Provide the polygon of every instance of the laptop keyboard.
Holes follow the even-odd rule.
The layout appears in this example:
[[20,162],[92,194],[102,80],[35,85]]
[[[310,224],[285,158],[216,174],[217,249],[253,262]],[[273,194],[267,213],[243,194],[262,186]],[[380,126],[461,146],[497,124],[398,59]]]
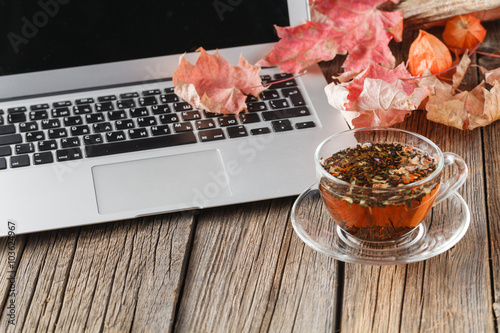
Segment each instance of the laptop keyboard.
[[0,169],[5,169],[60,162],[160,148],[238,138],[253,135],[260,135],[315,127],[315,123],[309,120],[301,121],[300,117],[311,115],[295,79],[282,80],[290,75],[281,73],[261,76],[263,83],[268,84],[280,80],[262,93],[260,100],[251,96],[247,99],[248,111],[237,115],[220,115],[196,109],[176,96],[171,87],[72,100],[56,101],[49,103],[13,107],[0,111]]

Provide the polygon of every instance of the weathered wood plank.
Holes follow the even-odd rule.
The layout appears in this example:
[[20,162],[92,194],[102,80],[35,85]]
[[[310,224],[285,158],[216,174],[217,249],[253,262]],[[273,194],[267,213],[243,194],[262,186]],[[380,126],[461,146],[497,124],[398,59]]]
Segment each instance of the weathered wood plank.
[[[326,257],[321,257],[304,246],[293,233],[288,216],[294,198],[283,199],[205,211],[200,215],[194,240],[191,258],[186,277],[185,288],[181,302],[176,330],[180,332],[205,332],[308,331],[301,328],[319,327],[334,327],[335,277],[335,263]],[[314,313],[314,309],[322,310]]]
[[[141,219],[105,224],[94,227],[77,228],[56,232],[34,234],[29,236],[19,267],[17,282],[20,292],[18,298],[18,323],[14,330],[62,332],[103,331],[170,331],[173,323],[194,221],[192,214],[180,214],[162,215]],[[6,327],[2,320],[0,330]]]

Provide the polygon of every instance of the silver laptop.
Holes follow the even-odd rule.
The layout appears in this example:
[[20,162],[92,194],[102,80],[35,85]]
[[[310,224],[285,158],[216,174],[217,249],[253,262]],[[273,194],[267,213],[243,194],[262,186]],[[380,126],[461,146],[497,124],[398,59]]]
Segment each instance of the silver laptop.
[[[193,108],[173,94],[172,76],[183,52],[193,64],[199,55],[194,51],[201,46],[208,50],[216,49],[235,66],[241,53],[251,63],[255,63],[267,53],[277,39],[274,26],[299,25],[308,15],[307,0],[126,1],[91,1],[43,0],[29,4],[2,0],[2,36],[0,50],[0,235],[8,235],[9,221],[16,224],[16,233],[25,233],[119,220],[160,213],[203,208],[295,195],[316,181],[313,160],[314,149],[324,138],[348,128],[340,113],[328,105],[324,91],[326,82],[318,67],[309,68],[307,75],[273,85],[260,100],[248,98],[249,110],[244,115],[223,117]],[[261,71],[263,81],[268,83],[287,76],[275,68],[266,68]]]

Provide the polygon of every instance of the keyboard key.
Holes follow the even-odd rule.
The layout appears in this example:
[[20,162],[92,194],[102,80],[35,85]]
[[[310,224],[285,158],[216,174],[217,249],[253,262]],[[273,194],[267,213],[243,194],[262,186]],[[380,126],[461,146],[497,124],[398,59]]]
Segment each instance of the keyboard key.
[[234,138],[248,136],[248,134],[245,127],[242,125],[238,126],[235,126],[227,127],[228,136],[231,138]]
[[150,116],[148,117],[141,117],[137,118],[137,125],[140,127],[152,126],[157,124],[156,119],[154,116]]
[[24,122],[28,119],[26,119],[26,114],[21,112],[17,112],[19,113],[13,113],[8,115],[7,118],[8,122],[11,123],[15,123]]
[[33,156],[33,160],[35,165],[51,163],[55,162],[54,161],[53,156],[51,152],[43,152],[39,153],[35,153]]
[[274,89],[282,88],[291,87],[297,86],[295,79],[292,79],[284,81],[275,83],[271,82],[268,82],[268,84],[271,84],[271,88]]
[[177,114],[170,114],[166,115],[162,115],[159,117],[160,123],[165,124],[175,123],[179,121]]
[[170,129],[168,125],[161,125],[159,126],[152,126],[151,128],[151,132],[153,136],[163,135],[170,134]]
[[271,76],[269,75],[262,75],[260,76],[262,81],[265,82],[269,81],[271,80]]
[[58,162],[80,159],[82,158],[81,148],[68,148],[70,149],[65,149],[57,150],[56,153],[56,158]]
[[175,89],[175,87],[167,87],[169,88],[165,88],[165,90],[164,90],[166,94],[170,94],[174,93]]
[[47,141],[42,141],[38,142],[38,150],[41,151],[53,150],[58,148],[56,140],[45,140]]
[[147,129],[143,128],[139,128],[141,129],[131,129],[128,131],[130,139],[135,139],[147,137],[149,136]]
[[85,145],[99,144],[104,142],[103,141],[101,134],[89,134],[91,135],[87,135],[83,136],[83,140]]
[[162,94],[160,93],[162,92],[158,89],[151,89],[149,90],[143,91],[142,94],[144,96],[150,96]]
[[215,129],[200,131],[198,133],[201,142],[205,142],[210,141],[225,139],[225,137],[222,129],[218,128]]
[[34,132],[30,132],[26,133],[25,137],[26,141],[31,142],[36,141],[40,141],[45,139],[45,133],[42,131],[32,131]]
[[149,112],[147,108],[146,107],[143,107],[139,108],[131,109],[130,112],[131,117],[141,117],[148,116],[149,114]]
[[204,120],[199,120],[195,121],[195,126],[197,130],[204,129],[216,128],[215,122],[212,120],[214,119],[202,119]]
[[166,113],[170,113],[171,111],[168,105],[153,105],[155,106],[151,106],[152,113],[155,115],[166,114]]
[[130,93],[126,93],[120,94],[120,98],[123,99],[129,99],[139,97],[139,94],[136,92],[132,92]]
[[241,123],[246,124],[258,122],[260,122],[260,118],[258,114],[254,113],[242,113],[244,114],[239,114],[239,116]]
[[157,104],[157,100],[155,96],[148,96],[146,97],[142,97],[138,99],[139,105],[142,106],[156,105]]
[[211,118],[223,116],[223,115],[219,113],[215,113],[207,111],[203,111],[203,113],[206,119],[207,118]]
[[112,131],[112,126],[110,122],[104,122],[100,123],[97,123],[92,125],[94,134],[95,133],[99,133]]
[[281,80],[287,78],[293,77],[293,74],[289,73],[277,73],[273,75],[274,79],[279,80]]
[[78,105],[73,107],[73,111],[75,115],[83,114],[87,114],[92,113],[92,109],[91,105],[87,104],[82,104],[84,105]]
[[95,106],[95,110],[98,112],[110,111],[114,109],[113,103],[111,102],[103,102],[101,103],[96,103]]
[[106,95],[108,96],[104,96],[98,97],[98,102],[107,102],[111,101],[116,100],[116,96],[114,95]]
[[126,113],[124,110],[121,110],[117,111],[110,111],[108,114],[108,118],[113,121],[115,120],[126,119],[127,117]]
[[[48,135],[50,139],[55,139],[65,137],[67,136],[67,132],[66,128],[58,128],[54,129],[49,129],[48,131]],[[75,135],[74,133],[73,135]]]
[[126,119],[124,120],[119,120],[115,122],[115,128],[118,130],[128,129],[136,127],[132,119]]
[[261,98],[264,100],[276,99],[280,97],[278,91],[274,90],[268,90],[261,93]]
[[226,126],[230,126],[237,125],[238,122],[237,121],[236,117],[232,115],[228,116],[224,116],[217,119],[220,126],[224,127]]
[[181,112],[182,119],[185,121],[189,121],[199,119],[201,118],[201,115],[199,111],[183,111],[185,112]]
[[20,143],[22,142],[22,138],[21,134],[8,134],[4,135],[0,135],[0,146],[14,144]]
[[130,99],[123,99],[125,100],[121,100],[117,101],[117,107],[120,109],[127,108],[131,108],[136,106],[134,100]]
[[292,88],[284,89],[282,90],[283,94],[285,97],[289,97],[294,107],[295,106],[300,106],[305,105],[305,102],[298,88],[294,87],[296,88]]
[[71,106],[72,105],[71,101],[58,101],[60,102],[55,102],[53,103],[53,107],[56,108],[67,106]]
[[259,128],[251,129],[251,134],[254,135],[267,134],[271,132],[269,128],[267,127],[262,127],[264,128]]
[[180,145],[194,143],[198,142],[193,132],[183,132],[185,133],[174,134],[140,139],[129,141],[122,141],[111,143],[85,146],[86,157],[95,157],[107,155],[138,151],[175,146]]
[[292,108],[280,110],[272,111],[268,111],[261,113],[265,121],[270,120],[283,119],[310,115],[310,113],[307,107],[295,107],[297,108]]
[[193,108],[189,103],[185,102],[176,102],[178,103],[174,103],[174,110],[178,112],[184,111],[188,111],[193,110]]
[[12,151],[10,146],[1,146],[0,149],[0,156],[8,156],[12,154]]
[[255,103],[251,103],[247,104],[247,108],[249,112],[255,112],[260,111],[267,110],[267,106],[266,106],[265,102],[253,102]]
[[311,128],[316,126],[314,122],[312,121],[308,121],[306,122],[299,122],[295,124],[295,127],[298,129]]
[[78,99],[74,102],[78,105],[93,103],[94,103],[94,99],[92,98],[81,98],[83,99]]
[[0,135],[15,133],[16,131],[15,125],[10,124],[8,125],[4,125],[0,126]]
[[70,115],[70,111],[68,107],[62,107],[64,108],[60,108],[52,109],[51,111],[52,117],[56,118],[57,117],[65,117]]
[[248,103],[260,101],[258,100],[260,99],[252,95],[247,95],[246,101],[244,102]]
[[25,112],[27,111],[26,107],[22,106],[24,107],[17,107],[9,108],[8,107],[7,112],[10,114],[14,113]]
[[122,141],[126,139],[125,134],[123,131],[116,131],[114,132],[107,132],[105,135],[107,143],[108,142]]
[[286,119],[282,120],[276,120],[271,122],[272,127],[275,132],[281,132],[286,131],[293,130],[293,128],[290,121]]
[[78,116],[74,116],[66,117],[64,118],[64,122],[65,126],[70,126],[81,125],[83,122],[81,116],[76,115]]
[[91,124],[95,123],[102,122],[105,120],[104,114],[98,113],[93,113],[91,114],[86,114],[85,116],[85,120],[87,124]]
[[2,116],[0,116],[0,125],[4,125],[4,117]]
[[28,166],[30,165],[30,160],[28,155],[19,155],[17,156],[12,156],[10,159],[12,169],[13,168]]
[[76,147],[80,146],[80,141],[78,137],[71,137],[67,138],[63,138],[60,140],[61,146],[61,148],[65,148]]
[[165,104],[167,103],[171,103],[178,102],[179,100],[178,96],[174,94],[163,94],[165,95],[161,95],[160,98],[161,102]]
[[15,147],[16,154],[24,154],[34,152],[34,147],[33,143],[30,142],[30,143],[17,144]]
[[193,128],[190,122],[183,122],[179,123],[175,123],[173,126],[173,128],[176,133],[180,132],[191,131],[193,130]]
[[6,159],[4,158],[0,158],[0,169],[6,169],[7,167]]
[[81,125],[77,126],[73,126],[70,128],[72,137],[73,136],[76,136],[90,134],[90,131],[88,125]]
[[48,104],[44,103],[45,104],[40,104],[32,105],[30,106],[30,110],[33,111],[41,110],[50,108],[50,106]]
[[49,118],[47,110],[41,110],[39,111],[33,111],[29,113],[30,120],[40,120]]
[[276,100],[271,100],[269,103],[272,109],[276,109],[285,108],[289,106],[287,101],[285,100],[287,99],[280,99]]
[[61,124],[59,119],[46,119],[41,121],[41,125],[42,129],[50,129],[57,128],[61,126]]

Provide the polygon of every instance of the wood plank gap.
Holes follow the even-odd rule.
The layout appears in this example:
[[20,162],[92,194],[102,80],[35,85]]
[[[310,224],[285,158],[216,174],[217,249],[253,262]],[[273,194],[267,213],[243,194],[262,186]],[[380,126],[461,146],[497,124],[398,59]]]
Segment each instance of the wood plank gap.
[[168,330],[169,333],[175,331],[175,328],[178,321],[179,312],[182,299],[183,299],[188,265],[190,261],[193,247],[194,236],[197,228],[200,214],[200,210],[197,210],[193,212],[192,216],[193,220],[193,226],[192,226],[187,245],[187,249],[186,254],[183,261],[182,268],[180,276],[181,284],[180,282],[179,293],[176,302],[177,302],[175,308],[171,325]]
[[[423,264],[422,271],[422,276],[421,289],[420,287],[421,292],[420,303],[423,308],[424,304],[424,285],[426,273],[426,261],[423,261],[422,266]],[[418,331],[421,331],[422,327],[423,312],[424,312],[422,308],[420,309],[420,313],[419,326]]]
[[344,297],[345,279],[345,263],[337,260],[337,284],[335,292],[336,297],[335,304],[335,312],[336,316],[335,323],[334,332],[341,332],[342,328],[343,303],[342,301]]
[[483,178],[483,182],[484,190],[483,188],[484,198],[485,213],[487,224],[487,228],[486,230],[487,234],[487,238],[490,244],[487,248],[488,254],[488,259],[490,278],[491,298],[493,302],[491,309],[493,318],[495,318],[496,326],[499,327],[499,319],[496,315],[494,308],[495,297],[494,274],[493,260],[492,258],[493,254],[492,245],[493,240],[491,235],[490,216],[489,208],[488,204],[489,198],[487,187],[488,183],[486,173],[486,158],[485,145],[484,128],[481,128],[482,153],[483,165],[482,174]]
[[408,265],[409,264],[405,265],[405,270],[404,283],[402,293],[401,308],[399,326],[399,332],[402,332],[403,312],[406,291],[406,287],[408,282],[407,280],[408,272]]
[[[293,322],[291,329],[291,333],[295,331],[295,327],[297,320],[298,311],[300,307],[300,303],[302,300],[302,296],[305,288],[305,284],[303,284],[301,289],[299,299],[299,303],[296,310],[294,315]],[[302,266],[303,262],[302,259],[304,255],[305,245],[303,245],[300,257],[300,260],[301,258],[298,272]],[[308,268],[306,265],[306,269],[304,274],[307,276]]]
[[[106,302],[105,310],[103,314],[103,319],[100,330],[102,333],[104,330],[104,326],[106,322],[107,313],[109,308],[109,303],[111,298],[117,270],[119,265],[117,264],[114,268],[113,275],[112,275]],[[132,238],[129,259],[127,263],[126,272],[128,272],[130,267],[134,251],[135,238],[138,232],[138,227],[144,219],[141,220],[133,224],[135,231]],[[135,296],[136,301],[138,298],[139,288],[137,288]],[[126,244],[128,236],[128,232],[124,240],[124,244]],[[134,310],[134,316],[137,306],[137,301]],[[96,289],[94,287],[94,295]],[[132,325],[134,319],[132,317]],[[142,281],[142,275],[141,277],[141,283]],[[87,319],[88,322],[88,316]]]
[[375,320],[377,312],[377,306],[379,301],[379,297],[380,281],[381,272],[382,268],[379,266],[378,266],[377,285],[377,287],[375,293],[375,301],[373,314],[372,319],[371,327],[373,328],[375,325]]
[[[265,331],[268,332],[270,331],[271,320],[266,319],[269,318],[273,318],[276,310],[276,306],[278,302],[279,298],[279,291],[276,296],[276,300],[274,301],[271,313],[269,317],[263,315],[261,323],[259,327],[259,332],[263,331],[264,320],[268,322],[268,324]],[[283,263],[286,263],[289,253],[292,237],[290,236],[288,240],[285,252],[283,259]],[[281,288],[284,276],[283,272],[285,264],[283,265],[282,270],[279,275],[277,290],[281,290]],[[275,278],[280,264],[277,264],[275,268],[273,273],[273,277]],[[285,240],[287,232],[287,228],[285,227],[282,234],[282,239]],[[268,296],[268,305],[271,301],[272,291]],[[291,209],[290,209],[287,217],[287,221],[290,221]],[[278,254],[278,263],[280,258],[282,257]],[[280,252],[283,250],[283,247],[280,247]],[[270,213],[268,209],[267,215]]]
[[74,244],[73,250],[71,254],[71,261],[70,259],[71,264],[69,265],[68,266],[67,270],[63,284],[62,290],[61,305],[57,311],[57,313],[55,321],[56,325],[59,321],[60,315],[62,310],[66,293],[69,277],[71,270],[72,269],[76,251],[78,244],[78,240],[80,237],[81,232],[81,228],[78,229],[78,233],[76,236],[76,240]]

